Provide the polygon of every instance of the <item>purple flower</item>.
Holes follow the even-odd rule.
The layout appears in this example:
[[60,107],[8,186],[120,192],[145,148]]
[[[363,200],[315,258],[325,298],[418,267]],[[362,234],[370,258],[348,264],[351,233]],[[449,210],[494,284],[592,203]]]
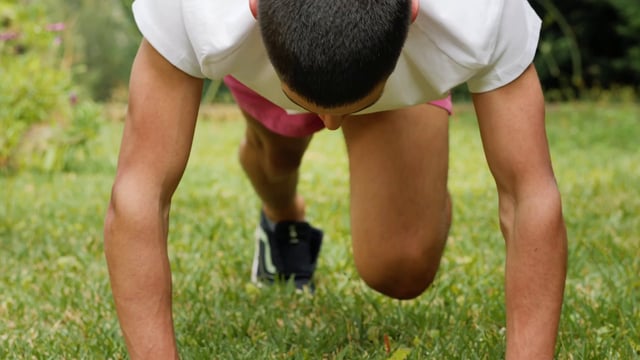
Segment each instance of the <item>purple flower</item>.
[[69,95],[69,100],[71,105],[74,106],[78,103],[78,97],[76,93],[75,92],[71,92]]
[[0,33],[0,41],[6,41],[14,39],[18,37],[19,35],[19,33],[14,31],[7,31],[9,32]]
[[64,30],[65,28],[65,24],[62,22],[58,22],[56,23],[52,23],[47,25],[46,28],[48,31],[55,32],[60,32]]

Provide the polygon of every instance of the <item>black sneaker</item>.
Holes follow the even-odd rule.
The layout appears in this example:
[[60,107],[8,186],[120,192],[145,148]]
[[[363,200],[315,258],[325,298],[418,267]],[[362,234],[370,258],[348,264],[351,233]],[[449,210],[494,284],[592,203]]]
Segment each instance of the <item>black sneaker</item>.
[[292,280],[296,288],[301,290],[307,287],[310,291],[314,292],[313,276],[321,246],[323,234],[321,230],[315,228],[306,222],[285,221],[277,223],[274,231],[270,231],[264,212],[261,212],[260,223],[257,227],[255,234],[256,238],[256,246],[252,270],[252,281],[257,284],[265,283],[270,284],[277,282],[286,282]]

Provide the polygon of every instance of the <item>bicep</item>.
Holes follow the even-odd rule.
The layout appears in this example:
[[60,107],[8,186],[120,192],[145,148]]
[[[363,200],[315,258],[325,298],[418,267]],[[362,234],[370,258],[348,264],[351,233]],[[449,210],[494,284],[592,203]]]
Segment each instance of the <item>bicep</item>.
[[500,191],[516,196],[523,191],[535,189],[545,185],[555,185],[545,128],[544,100],[536,72],[534,67],[530,66],[522,75],[509,84],[490,92],[473,95],[474,104],[478,118],[484,148],[488,163]]
[[119,159],[117,180],[123,177],[144,185],[147,189],[161,192],[160,196],[170,196],[175,189],[185,168],[191,147],[202,87],[202,80],[189,76],[169,63],[144,39],[133,64],[130,85],[129,103]]

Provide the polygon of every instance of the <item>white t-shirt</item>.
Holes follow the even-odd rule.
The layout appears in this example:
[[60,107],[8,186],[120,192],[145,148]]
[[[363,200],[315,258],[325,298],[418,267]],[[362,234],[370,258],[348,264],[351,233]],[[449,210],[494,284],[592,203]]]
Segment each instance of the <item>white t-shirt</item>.
[[[400,108],[442,98],[453,87],[466,82],[470,92],[485,92],[507,84],[519,76],[533,60],[537,46],[541,22],[526,0],[420,0],[418,17],[411,25],[406,42],[396,68],[388,80],[383,94],[377,103],[361,112],[367,113]],[[306,111],[290,101],[282,92],[279,80],[269,60],[261,38],[258,25],[249,8],[249,0],[136,0],[133,5],[136,22],[141,32],[154,48],[176,67],[195,77],[218,79],[229,74],[274,103],[290,111]]]

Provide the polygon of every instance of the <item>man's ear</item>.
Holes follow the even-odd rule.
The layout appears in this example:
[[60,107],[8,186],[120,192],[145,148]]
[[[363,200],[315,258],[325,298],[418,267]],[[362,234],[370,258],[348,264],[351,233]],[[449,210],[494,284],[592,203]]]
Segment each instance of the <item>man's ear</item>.
[[258,0],[249,0],[249,4],[250,10],[254,18],[257,19],[258,9]]
[[[419,1],[421,0],[411,0],[411,23],[413,23],[416,19],[418,14],[419,8]],[[249,0],[252,1],[258,1],[256,0]]]

